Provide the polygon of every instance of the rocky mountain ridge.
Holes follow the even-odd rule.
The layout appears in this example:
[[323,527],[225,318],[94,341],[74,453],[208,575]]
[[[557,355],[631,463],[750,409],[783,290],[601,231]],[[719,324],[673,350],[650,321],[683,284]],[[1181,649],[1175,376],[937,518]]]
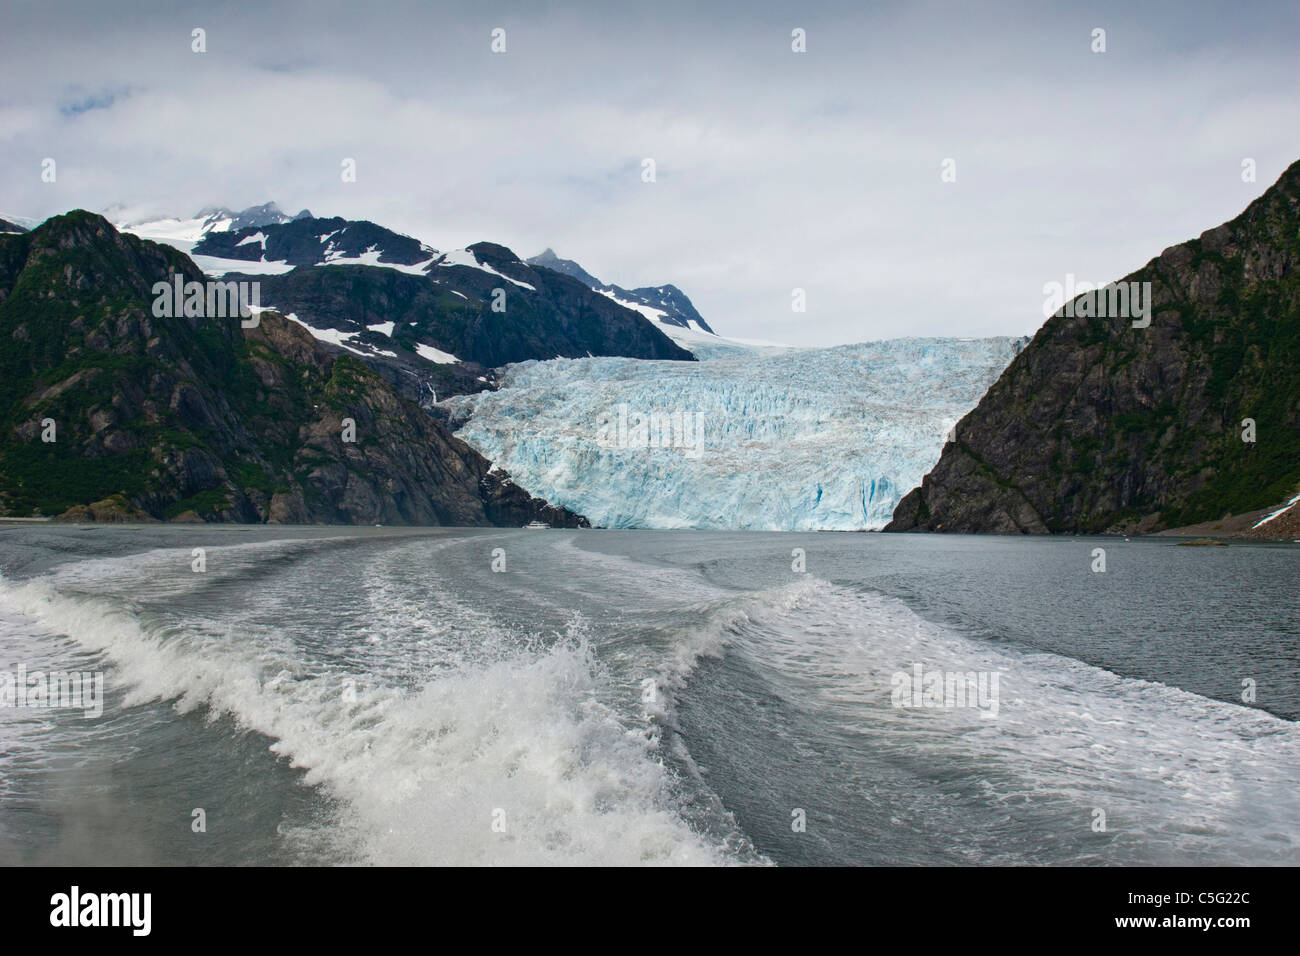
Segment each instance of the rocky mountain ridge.
[[640,312],[648,318],[665,325],[715,334],[683,291],[671,284],[655,287],[644,287],[628,290],[619,286],[605,283],[593,276],[575,261],[561,258],[548,248],[540,254],[525,260],[529,265],[544,267],[574,277],[592,289],[608,296],[620,304]]
[[1289,500],[1300,486],[1300,163],[1296,163],[1235,219],[1169,249],[1120,281],[1149,289],[1149,321],[1126,314],[1097,315],[1096,305],[1111,294],[1079,296],[1049,319],[973,409],[957,425],[936,466],[898,505],[886,530],[997,533],[1150,533],[1252,512]]
[[355,357],[330,351],[302,326],[270,311],[251,318],[159,315],[154,301],[156,283],[207,281],[195,263],[175,249],[120,233],[100,215],[77,211],[49,219],[29,233],[0,236],[0,515],[61,514],[71,519],[518,526],[533,520],[568,527],[584,526],[586,519],[533,498]]

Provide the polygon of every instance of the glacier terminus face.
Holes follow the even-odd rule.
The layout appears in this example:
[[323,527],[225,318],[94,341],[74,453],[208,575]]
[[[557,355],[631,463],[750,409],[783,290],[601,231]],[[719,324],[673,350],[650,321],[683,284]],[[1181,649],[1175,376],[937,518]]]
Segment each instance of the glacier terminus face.
[[1001,337],[977,339],[909,338],[822,349],[731,347],[704,354],[699,362],[598,358],[531,361],[506,367],[499,390],[449,398],[441,403],[460,427],[456,433],[531,493],[585,515],[596,527],[764,530],[874,530],[887,524],[897,503],[935,465],[950,430],[978,401],[1024,343],[1022,338]]

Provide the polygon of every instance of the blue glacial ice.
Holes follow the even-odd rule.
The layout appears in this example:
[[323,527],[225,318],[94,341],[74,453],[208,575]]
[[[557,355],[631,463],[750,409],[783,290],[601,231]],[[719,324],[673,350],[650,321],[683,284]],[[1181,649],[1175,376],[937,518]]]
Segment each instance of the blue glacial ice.
[[977,402],[1022,346],[1024,339],[1001,337],[976,339],[909,338],[822,349],[718,347],[696,363],[609,358],[564,359],[524,362],[505,369],[500,391],[448,398],[442,404],[460,426],[456,433],[529,492],[584,515],[597,527],[780,530],[862,530],[883,528],[900,498],[915,486],[938,459],[948,432]]

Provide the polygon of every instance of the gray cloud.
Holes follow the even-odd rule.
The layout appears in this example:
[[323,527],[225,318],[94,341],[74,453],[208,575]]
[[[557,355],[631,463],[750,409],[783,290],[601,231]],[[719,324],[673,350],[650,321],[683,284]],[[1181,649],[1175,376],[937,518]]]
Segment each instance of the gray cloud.
[[[447,249],[490,238],[529,256],[548,244],[604,279],[628,286],[674,281],[722,334],[819,345],[911,334],[981,335],[1031,332],[1042,322],[1042,285],[1067,274],[1103,281],[1128,272],[1162,250],[1236,214],[1300,154],[1300,100],[1295,81],[1295,4],[1095,3],[1057,11],[1035,4],[711,4],[580,5],[576,4],[279,4],[253,10],[230,4],[144,4],[124,10],[94,2],[11,5],[0,46],[6,77],[0,100],[0,211],[31,217],[122,202],[143,210],[189,215],[209,204],[243,206],[274,199],[285,209],[372,219]],[[1248,156],[1258,163],[1258,182],[1242,183],[1239,164]],[[808,53],[789,51],[793,27],[807,29]],[[507,54],[491,54],[489,31],[506,29]],[[40,182],[42,158],[57,159],[58,182]],[[794,287],[807,290],[808,313],[790,312]],[[357,160],[357,183],[339,181],[344,157]],[[1088,48],[1094,27],[1107,30],[1107,53]],[[206,30],[207,53],[191,53],[191,30]],[[956,160],[957,182],[940,182],[941,162]],[[640,182],[646,157],[657,161],[657,182]]]

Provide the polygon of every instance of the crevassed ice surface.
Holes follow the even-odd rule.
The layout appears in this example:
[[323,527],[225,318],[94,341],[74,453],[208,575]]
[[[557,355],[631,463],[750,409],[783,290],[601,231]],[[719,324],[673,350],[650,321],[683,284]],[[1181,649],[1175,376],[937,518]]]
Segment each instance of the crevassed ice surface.
[[825,349],[732,348],[698,363],[617,358],[562,359],[521,363],[506,368],[499,391],[450,398],[443,403],[462,424],[457,433],[531,493],[585,515],[596,527],[785,530],[858,530],[884,527],[898,502],[938,460],[947,432],[974,406],[1020,348],[1020,338],[998,337],[979,339],[898,339]]

